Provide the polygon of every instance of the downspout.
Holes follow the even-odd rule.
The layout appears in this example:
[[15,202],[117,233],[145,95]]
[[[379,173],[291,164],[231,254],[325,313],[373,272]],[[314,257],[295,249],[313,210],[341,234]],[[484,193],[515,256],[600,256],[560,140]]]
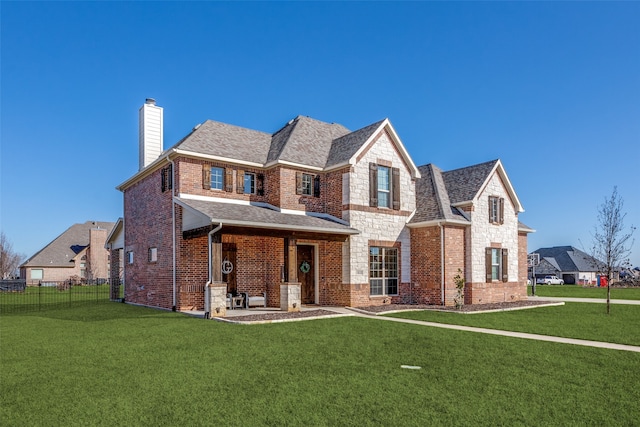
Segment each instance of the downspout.
[[441,305],[445,307],[445,296],[444,292],[445,288],[445,280],[444,273],[445,275],[444,252],[444,228],[441,222],[438,222],[438,226],[440,227],[440,249],[441,255],[440,253],[441,259]]

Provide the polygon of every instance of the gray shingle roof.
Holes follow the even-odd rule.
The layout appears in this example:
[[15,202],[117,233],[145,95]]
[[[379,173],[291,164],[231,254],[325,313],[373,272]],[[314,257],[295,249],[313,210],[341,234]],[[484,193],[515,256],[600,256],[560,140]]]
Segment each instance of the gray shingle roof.
[[202,154],[223,157],[243,161],[262,164],[266,163],[271,143],[271,135],[266,133],[210,120],[207,120],[191,133],[173,147]]
[[443,179],[443,173],[439,168],[431,164],[417,167],[422,177],[416,181],[416,213],[410,223],[419,223],[428,221],[443,220],[458,220],[469,221],[463,212],[451,206],[449,195]]
[[29,267],[73,267],[72,260],[75,256],[90,244],[90,230],[93,228],[99,228],[106,229],[108,234],[112,229],[115,224],[114,222],[104,222],[88,221],[82,224],[74,224],[68,229],[31,257],[20,266]]
[[326,163],[326,167],[330,167],[348,162],[362,146],[372,135],[375,130],[381,125],[384,119],[353,132],[344,135],[334,140],[328,155]]
[[279,160],[321,168],[324,168],[328,156],[332,146],[332,142],[337,138],[349,133],[350,131],[341,125],[322,122],[308,117],[298,116],[291,124],[292,129],[289,133],[287,140],[284,144],[279,156]]
[[345,225],[333,221],[312,216],[282,213],[265,207],[218,202],[204,201],[180,198],[181,203],[207,216],[214,222],[221,222],[226,225],[285,230],[295,230],[347,235],[360,233],[358,231]]
[[541,254],[540,255],[541,260],[544,259],[560,271],[563,272],[587,272],[598,271],[595,263],[599,262],[588,254],[572,246],[556,246],[558,247],[540,248],[533,252]]
[[209,155],[265,165],[279,160],[312,167],[323,168],[346,162],[356,153],[383,121],[377,122],[354,132],[339,124],[324,122],[303,116],[298,116],[272,135],[267,133],[209,120],[205,122],[176,144],[173,148]]
[[450,171],[442,173],[451,203],[455,204],[472,200],[480,190],[482,185],[485,181],[496,164],[499,160],[494,160],[483,163]]

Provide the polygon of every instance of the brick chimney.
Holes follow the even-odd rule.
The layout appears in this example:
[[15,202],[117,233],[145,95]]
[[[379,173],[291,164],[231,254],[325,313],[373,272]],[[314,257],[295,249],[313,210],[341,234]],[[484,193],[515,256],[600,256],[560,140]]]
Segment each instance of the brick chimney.
[[145,102],[139,111],[139,170],[143,169],[158,158],[161,154],[163,150],[163,108],[156,105],[155,99],[151,98],[147,98]]

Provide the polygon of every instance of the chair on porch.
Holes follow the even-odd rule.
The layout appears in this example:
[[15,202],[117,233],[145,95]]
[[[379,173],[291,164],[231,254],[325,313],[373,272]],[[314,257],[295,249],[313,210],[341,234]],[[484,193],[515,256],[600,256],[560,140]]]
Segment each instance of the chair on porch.
[[243,294],[239,294],[235,295],[232,293],[228,293],[226,298],[226,302],[227,308],[233,310],[237,308],[245,308],[245,298]]

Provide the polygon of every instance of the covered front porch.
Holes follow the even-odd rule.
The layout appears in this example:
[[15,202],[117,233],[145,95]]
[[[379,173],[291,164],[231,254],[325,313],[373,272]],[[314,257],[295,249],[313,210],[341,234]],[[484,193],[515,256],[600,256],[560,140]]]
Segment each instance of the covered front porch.
[[312,216],[304,213],[283,213],[271,207],[187,199],[176,199],[181,219],[180,265],[188,265],[192,271],[190,275],[180,275],[179,284],[180,311],[204,310],[210,317],[227,316],[239,309],[258,307],[290,312],[301,310],[303,305],[348,305],[348,296],[342,282],[343,241],[358,232],[336,218]]

